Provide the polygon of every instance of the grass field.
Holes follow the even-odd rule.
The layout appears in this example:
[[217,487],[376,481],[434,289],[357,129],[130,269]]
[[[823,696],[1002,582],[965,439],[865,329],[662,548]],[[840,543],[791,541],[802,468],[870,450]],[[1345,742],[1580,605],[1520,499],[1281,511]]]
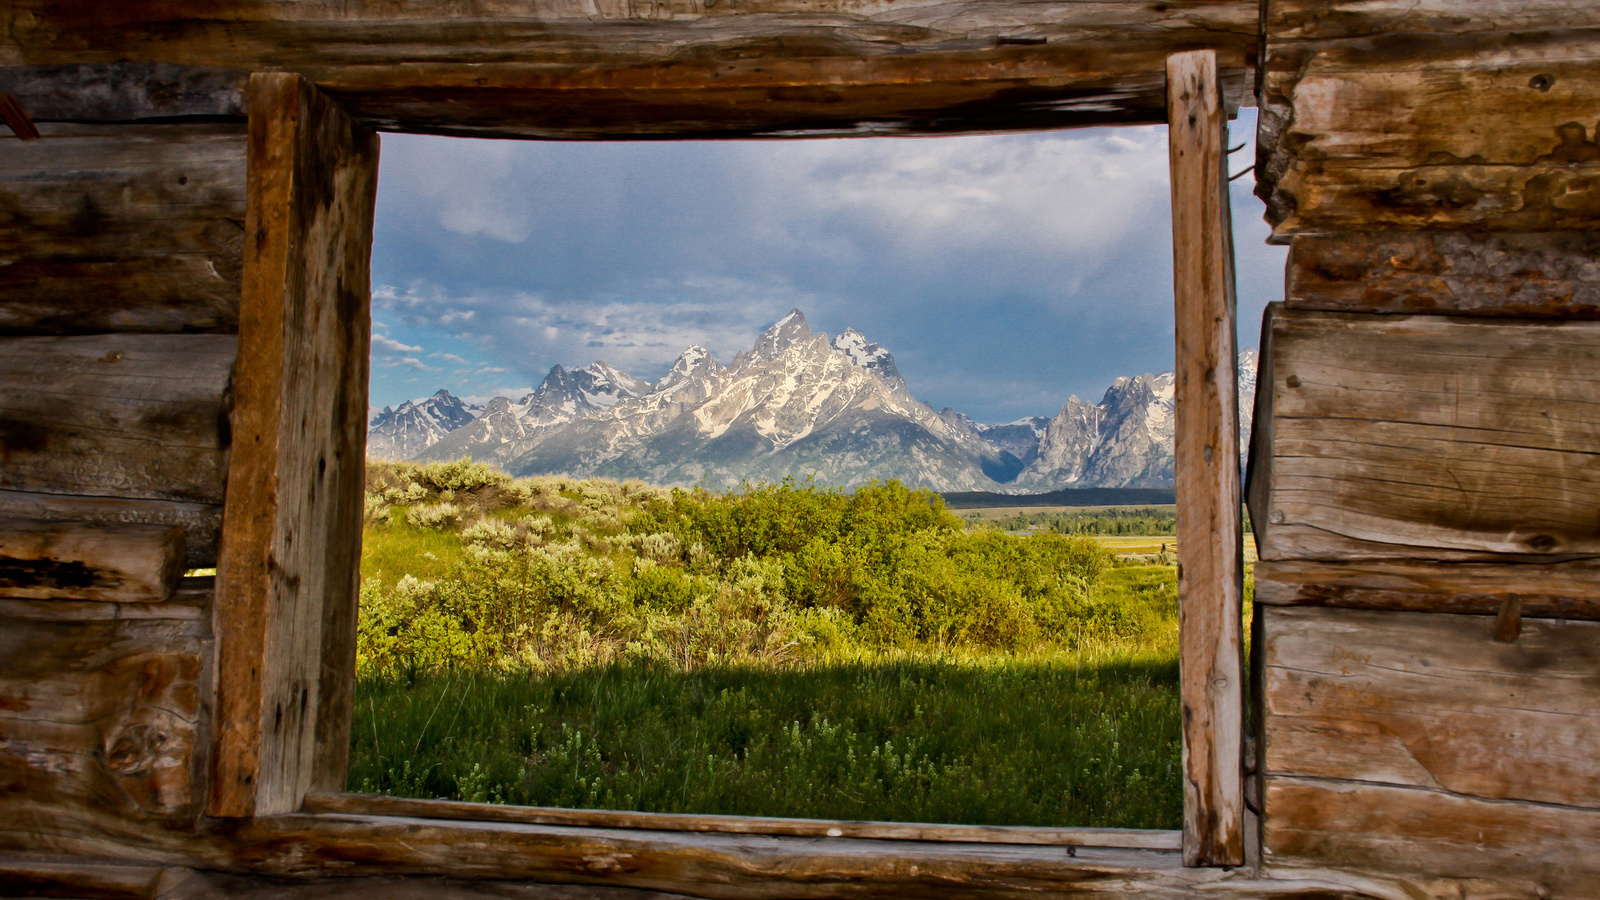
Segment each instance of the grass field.
[[967,528],[932,496],[889,486],[847,494],[802,485],[754,487],[726,494],[667,492],[602,482],[518,482],[458,464],[448,467],[375,466],[369,489],[350,790],[485,802],[652,811],[997,824],[1177,828],[1181,817],[1175,570],[1133,535],[1108,541]]

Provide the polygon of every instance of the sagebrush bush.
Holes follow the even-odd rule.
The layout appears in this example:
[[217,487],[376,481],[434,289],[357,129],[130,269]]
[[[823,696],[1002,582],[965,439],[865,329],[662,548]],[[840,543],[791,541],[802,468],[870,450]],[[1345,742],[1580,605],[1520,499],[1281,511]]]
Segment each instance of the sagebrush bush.
[[[731,662],[775,663],[884,651],[1033,651],[1107,640],[1147,640],[1171,623],[1146,600],[1103,608],[1095,589],[1117,560],[1096,542],[1057,534],[1013,535],[990,529],[969,532],[938,495],[889,482],[846,491],[789,480],[719,492],[703,489],[662,491],[634,482],[552,478],[515,480],[466,460],[425,466],[380,463],[370,472],[368,558],[393,562],[365,569],[358,655],[362,671],[430,671],[462,668],[545,671],[627,659],[659,661],[682,667]],[[426,579],[415,577],[418,556],[427,558]],[[441,539],[456,550],[435,553]]]

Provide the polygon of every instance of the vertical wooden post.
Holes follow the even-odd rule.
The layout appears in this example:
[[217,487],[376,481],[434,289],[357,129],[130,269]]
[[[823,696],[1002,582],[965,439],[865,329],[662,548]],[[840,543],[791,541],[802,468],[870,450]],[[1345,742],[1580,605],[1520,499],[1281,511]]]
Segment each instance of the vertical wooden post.
[[1198,50],[1170,55],[1167,70],[1176,318],[1175,417],[1181,688],[1185,806],[1183,853],[1186,866],[1242,865],[1244,825],[1242,762],[1243,720],[1241,611],[1242,573],[1240,473],[1238,447],[1235,299],[1225,150],[1226,120],[1214,50]]
[[250,78],[246,235],[232,446],[219,551],[216,603],[217,693],[209,815],[233,817],[292,812],[310,789],[342,789],[347,761],[358,583],[370,325],[370,255],[379,138],[296,74],[255,74]]

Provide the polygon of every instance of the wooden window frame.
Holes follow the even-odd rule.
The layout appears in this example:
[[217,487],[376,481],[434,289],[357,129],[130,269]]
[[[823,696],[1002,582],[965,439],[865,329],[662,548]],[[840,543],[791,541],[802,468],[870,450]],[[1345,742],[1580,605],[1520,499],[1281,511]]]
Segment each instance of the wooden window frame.
[[[949,885],[949,866],[1056,885],[1096,872],[1168,882],[1176,853],[1190,872],[1245,864],[1241,599],[1241,531],[1233,271],[1225,150],[1227,106],[1213,50],[1173,53],[1167,66],[1176,321],[1175,407],[1184,796],[1183,831],[933,825],[507,807],[344,794],[353,685],[370,325],[370,259],[377,166],[377,135],[296,73],[257,73],[249,81],[249,174],[240,359],[215,611],[218,670],[208,815],[241,821],[235,839],[289,842],[303,861],[331,842],[363,842],[373,860],[394,853],[379,871],[587,881],[682,890],[685,875],[635,877],[625,846],[694,870],[693,884],[720,877],[703,856],[754,846],[783,863],[757,877],[780,883],[804,870],[851,883]],[[464,842],[503,848],[503,862],[451,860],[426,864],[419,821],[446,847]],[[530,864],[528,842],[542,846],[550,859]],[[331,870],[360,874],[349,862]],[[571,853],[591,862],[567,865]]]

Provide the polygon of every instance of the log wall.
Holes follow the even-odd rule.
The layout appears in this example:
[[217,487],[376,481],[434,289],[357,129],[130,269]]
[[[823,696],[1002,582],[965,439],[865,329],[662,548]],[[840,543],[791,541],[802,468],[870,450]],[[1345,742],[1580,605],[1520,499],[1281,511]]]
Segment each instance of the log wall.
[[[410,1],[66,4],[21,0],[0,8],[0,84],[37,123],[43,139],[0,144],[0,555],[10,560],[0,581],[0,882],[9,892],[98,897],[332,895],[841,897],[928,896],[1572,898],[1600,896],[1600,656],[1599,442],[1600,248],[1600,11],[1581,0],[1229,0],[1008,3],[746,0],[635,3],[499,0],[450,8]],[[1257,184],[1277,240],[1291,245],[1285,297],[1265,328],[1248,494],[1258,543],[1249,783],[1255,869],[1183,869],[1171,848],[968,844],[789,834],[714,835],[446,816],[427,805],[364,812],[358,799],[305,793],[337,786],[348,694],[352,538],[339,512],[359,495],[358,410],[347,395],[363,379],[362,296],[361,204],[372,163],[368,129],[561,138],[791,136],[989,131],[1167,120],[1165,68],[1169,53],[1213,49],[1229,106],[1258,90]],[[222,583],[173,577],[183,567],[223,566]]]
[[[8,69],[0,89],[22,94],[42,136],[25,142],[0,129],[0,472],[0,850],[96,857],[182,853],[207,799],[213,699],[212,578],[182,578],[185,570],[216,566],[230,452],[245,213],[246,135],[243,119],[222,108],[184,110],[180,98],[217,90],[204,80],[185,96],[180,78],[140,101],[115,79],[85,79],[72,67],[71,78],[44,71],[31,81]],[[108,868],[72,887],[72,896],[150,896],[163,883]],[[63,893],[37,873],[0,875],[0,894]]]
[[1257,181],[1277,241],[1291,245],[1284,299],[1263,323],[1260,383],[1248,495],[1262,561],[1256,569],[1257,790],[1266,871],[1321,866],[1457,880],[1465,896],[1582,897],[1600,894],[1600,795],[1591,762],[1600,752],[1600,555],[1595,510],[1600,507],[1600,387],[1591,376],[1597,307],[1595,249],[1600,17],[1591,3],[1324,3],[1266,0]]

